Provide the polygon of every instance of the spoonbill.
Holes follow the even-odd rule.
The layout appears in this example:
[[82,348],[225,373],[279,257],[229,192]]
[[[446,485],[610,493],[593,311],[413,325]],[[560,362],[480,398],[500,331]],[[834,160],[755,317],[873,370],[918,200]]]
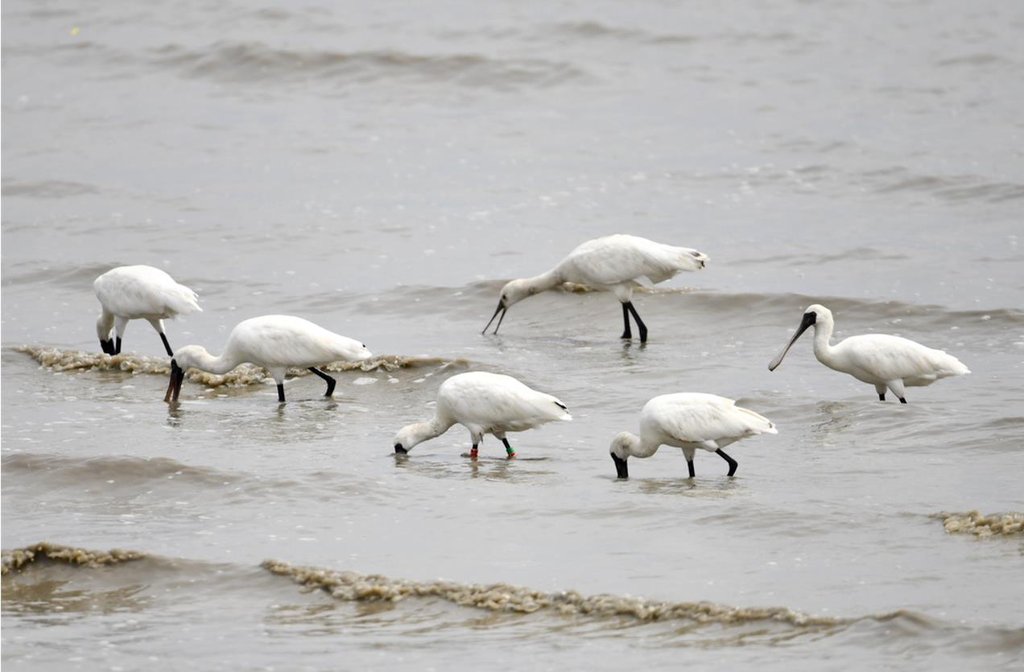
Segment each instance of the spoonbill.
[[243,320],[232,329],[223,352],[220,356],[213,356],[202,346],[190,345],[180,348],[173,354],[169,384],[165,397],[165,402],[177,401],[186,370],[192,368],[216,374],[225,374],[245,362],[266,368],[276,382],[279,402],[285,402],[284,380],[287,367],[307,368],[327,383],[325,397],[331,397],[337,380],[315,367],[340,360],[356,362],[372,358],[372,353],[360,342],[332,332],[302,318],[283,315],[269,315]]
[[496,333],[509,307],[529,296],[552,289],[567,282],[613,291],[621,303],[624,326],[623,339],[632,338],[629,316],[633,316],[638,328],[641,342],[646,342],[648,330],[631,301],[634,288],[639,285],[639,279],[644,278],[655,284],[669,279],[682,271],[696,271],[705,267],[709,257],[697,250],[659,243],[637,236],[618,234],[593,239],[579,245],[553,269],[535,277],[513,280],[504,286],[495,312],[482,333],[486,333],[496,317],[501,316],[493,333]]
[[[118,266],[99,276],[94,282],[94,290],[102,308],[96,326],[101,348],[105,354],[114,355],[121,353],[122,336],[130,319],[146,319],[159,334],[168,355],[174,356],[165,334],[163,320],[172,318],[179,314],[187,314],[202,310],[198,304],[196,292],[176,282],[170,275],[160,269],[145,265]],[[112,327],[116,333],[116,339],[111,337]]]
[[434,418],[428,421],[410,424],[399,430],[394,439],[395,454],[407,454],[415,445],[443,434],[456,423],[464,425],[470,432],[472,446],[469,457],[477,460],[479,445],[485,433],[492,434],[504,444],[509,460],[517,455],[506,437],[506,432],[524,431],[555,420],[571,421],[572,417],[565,404],[555,397],[531,388],[511,376],[482,372],[469,372],[452,376],[439,386]]
[[969,369],[955,357],[943,351],[926,347],[914,341],[897,336],[881,334],[867,334],[848,337],[833,346],[830,342],[833,333],[834,321],[831,310],[815,303],[807,308],[793,337],[768,366],[771,372],[778,367],[794,342],[810,327],[814,326],[814,354],[821,363],[834,370],[846,373],[861,381],[874,385],[880,401],[885,401],[886,389],[890,390],[902,403],[906,404],[905,387],[927,386],[942,378],[970,374]]
[[627,458],[631,456],[639,458],[651,457],[662,444],[681,448],[687,461],[690,479],[695,477],[693,459],[697,448],[716,453],[729,464],[728,476],[734,476],[739,463],[724,452],[723,448],[743,438],[761,434],[778,434],[774,424],[764,417],[750,410],[736,406],[734,400],[711,394],[697,393],[676,393],[654,397],[646,403],[641,411],[639,437],[629,432],[621,432],[612,441],[610,451],[619,479],[628,479]]

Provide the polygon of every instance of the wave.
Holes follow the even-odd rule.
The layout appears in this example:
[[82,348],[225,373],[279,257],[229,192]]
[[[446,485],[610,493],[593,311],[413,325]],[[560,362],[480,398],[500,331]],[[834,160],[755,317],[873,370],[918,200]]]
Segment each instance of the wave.
[[[776,322],[795,325],[800,311],[817,302],[857,320],[882,319],[895,323],[913,318],[915,326],[984,323],[989,330],[997,325],[1018,327],[1024,323],[1024,310],[994,307],[989,309],[955,310],[936,304],[907,303],[893,300],[870,300],[850,297],[788,293],[720,292],[712,288],[695,288],[677,285],[681,278],[675,278],[676,285],[638,286],[635,291],[642,295],[679,295],[694,308],[699,308],[724,316],[735,316],[749,323],[752,315],[774,316]],[[471,283],[461,287],[421,286],[406,286],[385,295],[363,295],[350,299],[360,310],[377,314],[407,314],[410,300],[426,305],[442,305],[453,314],[488,317],[503,286],[510,279],[494,279]],[[605,291],[582,285],[567,283],[554,290],[566,294],[583,294]],[[867,248],[857,248],[849,253],[854,258],[870,261],[882,258],[883,253]],[[814,265],[821,263],[817,255],[802,255],[799,262]],[[791,260],[789,255],[763,260],[772,263]],[[852,258],[847,255],[821,255],[821,258]],[[743,259],[736,263],[759,263],[762,259]]]
[[535,58],[496,59],[475,54],[414,54],[391,50],[344,52],[320,50],[297,50],[277,48],[258,42],[219,42],[197,51],[170,44],[154,52],[158,64],[179,69],[188,77],[237,82],[258,82],[273,81],[306,83],[312,80],[343,82],[368,82],[391,78],[420,83],[450,82],[458,85],[505,90],[528,86],[553,86],[565,81],[585,78],[586,74],[574,65]]
[[[395,602],[408,598],[438,598],[460,606],[491,611],[530,614],[541,611],[549,611],[564,616],[584,616],[594,618],[612,618],[629,617],[643,622],[684,620],[702,624],[739,624],[755,622],[774,622],[802,628],[834,628],[851,624],[864,619],[813,616],[782,607],[737,608],[709,602],[667,602],[634,597],[609,595],[584,596],[574,591],[548,593],[501,583],[487,585],[465,584],[447,581],[421,582],[360,573],[299,566],[268,559],[261,566],[273,574],[287,577],[304,587],[320,589],[341,600],[364,602]],[[881,622],[909,616],[908,612],[898,611],[865,618]]]
[[970,534],[980,538],[1014,536],[1024,534],[1024,513],[1008,513],[984,515],[976,510],[963,513],[955,513],[943,512],[933,517],[942,520],[945,531],[949,534]]
[[44,542],[40,542],[30,546],[10,551],[3,551],[0,561],[0,575],[21,571],[29,565],[43,560],[91,568],[117,564],[145,558],[146,554],[136,551],[115,549],[108,551],[96,551]]
[[[761,188],[790,189],[802,192],[822,192],[841,191],[846,194],[851,187],[861,191],[882,195],[905,193],[924,194],[940,200],[955,203],[989,202],[998,203],[1024,198],[1024,183],[994,180],[982,175],[970,174],[939,175],[916,172],[902,166],[893,166],[870,170],[848,171],[837,165],[812,164],[793,168],[778,167],[769,165],[742,169],[725,169],[711,173],[679,175],[679,179],[702,183],[708,182],[754,190]],[[800,139],[783,141],[780,147],[801,149],[823,153],[847,147],[830,143],[825,144]]]
[[192,484],[220,486],[227,482],[237,482],[241,475],[208,468],[191,466],[173,459],[161,457],[145,458],[126,456],[109,456],[89,458],[71,458],[54,454],[18,453],[5,455],[2,461],[4,472],[18,474],[22,478],[30,478],[37,488],[39,479],[64,483],[78,488],[91,481],[107,483],[111,480],[135,483],[156,480],[163,482],[172,479],[177,482],[183,481]]
[[[111,356],[107,354],[42,346],[23,345],[14,348],[15,351],[30,356],[42,366],[53,371],[118,371],[135,374],[170,375],[170,360],[165,357],[154,357],[125,354]],[[442,370],[453,368],[469,368],[470,361],[460,358],[449,359],[429,356],[382,355],[362,362],[333,362],[318,368],[331,372],[345,372],[354,371],[369,372],[378,370],[387,371],[432,367]],[[249,364],[244,364],[222,376],[191,369],[186,374],[188,380],[209,387],[241,387],[260,384],[269,379],[269,375],[265,369]],[[289,377],[312,375],[307,369],[291,368],[286,371]]]
[[[735,607],[709,602],[674,602],[605,594],[587,596],[574,591],[551,593],[500,583],[486,585],[466,584],[453,581],[415,581],[370,574],[294,565],[276,560],[266,560],[259,566],[272,575],[289,579],[305,588],[322,590],[339,600],[364,603],[395,603],[405,600],[439,600],[461,607],[498,613],[527,614],[547,613],[557,616],[619,621],[626,617],[641,623],[682,621],[699,626],[710,625],[733,626],[752,625],[762,627],[773,624],[804,631],[833,631],[866,621],[885,623],[897,620],[910,622],[919,627],[931,626],[931,621],[921,615],[904,610],[853,618],[815,616],[783,607]],[[210,569],[218,575],[244,575],[249,568],[167,558],[132,550],[99,551],[44,542],[2,553],[2,575],[25,572],[48,563],[83,569],[118,566],[137,561],[150,573],[167,570],[203,573]]]
[[4,197],[19,196],[25,196],[35,198],[49,198],[53,199],[73,197],[82,195],[99,193],[100,189],[93,185],[78,182],[54,180],[34,181],[23,181],[4,178],[2,185],[2,191],[0,191]]

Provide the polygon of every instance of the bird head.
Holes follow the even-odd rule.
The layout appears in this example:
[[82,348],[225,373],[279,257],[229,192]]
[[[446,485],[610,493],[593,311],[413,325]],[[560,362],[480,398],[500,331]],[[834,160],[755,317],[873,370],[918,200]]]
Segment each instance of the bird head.
[[832,323],[832,314],[828,309],[819,304],[813,304],[806,309],[799,325],[791,339],[769,364],[769,370],[774,371],[781,363],[790,348],[796,341],[807,329],[820,323]]
[[628,479],[628,472],[627,459],[631,454],[633,445],[637,442],[637,437],[629,432],[620,432],[613,440],[610,446],[609,451],[615,465],[618,479]]
[[428,423],[413,423],[400,429],[393,439],[394,450],[396,455],[403,455],[408,453],[414,446],[423,441],[425,433],[424,430]]
[[164,401],[168,403],[177,402],[183,382],[186,369],[197,367],[201,359],[209,356],[207,351],[202,346],[190,345],[177,349],[171,362],[170,378]]

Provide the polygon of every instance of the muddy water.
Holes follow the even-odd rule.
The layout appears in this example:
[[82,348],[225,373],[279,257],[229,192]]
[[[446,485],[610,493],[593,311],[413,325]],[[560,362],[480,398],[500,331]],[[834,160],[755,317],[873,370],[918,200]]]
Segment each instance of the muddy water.
[[[620,668],[627,665],[841,669],[879,665],[909,669],[1014,669],[1022,664],[1024,609],[1019,593],[1024,427],[1024,253],[1019,242],[1024,186],[1020,117],[1023,13],[1010,3],[976,8],[952,2],[816,6],[782,0],[763,4],[499,4],[484,10],[453,1],[422,15],[403,5],[255,4],[4,3],[2,417],[3,666],[13,669],[180,669],[183,652],[202,669]],[[163,404],[168,362],[148,324],[131,323],[121,357],[99,354],[91,280],[114,264],[153,263],[198,291],[205,311],[167,324],[172,346],[198,342],[216,353],[237,321],[265,313],[295,313],[365,343],[378,357],[359,366],[329,366],[339,381],[334,400],[322,400],[322,381],[294,371],[284,406],[259,368],[188,379],[177,407]],[[498,336],[480,336],[504,281],[545,271],[581,240],[619,230],[699,249],[712,257],[707,269],[637,293],[636,305],[652,333],[647,345],[620,342],[621,310],[611,295],[574,289],[535,296],[511,308]],[[468,369],[508,373],[567,402],[575,419],[511,437],[520,458],[509,463],[499,442],[487,438],[477,464],[462,458],[469,434],[457,427],[396,462],[390,440],[401,425],[428,418],[439,382]],[[780,432],[735,444],[736,477],[716,455],[698,454],[692,482],[678,450],[631,463],[631,480],[618,483],[607,447],[652,395],[680,391],[721,393],[774,420]],[[811,302],[833,309],[839,337],[874,331],[898,334],[956,354],[973,374],[908,391],[909,406],[877,403],[873,388],[820,366],[803,340],[773,374],[766,367]]]

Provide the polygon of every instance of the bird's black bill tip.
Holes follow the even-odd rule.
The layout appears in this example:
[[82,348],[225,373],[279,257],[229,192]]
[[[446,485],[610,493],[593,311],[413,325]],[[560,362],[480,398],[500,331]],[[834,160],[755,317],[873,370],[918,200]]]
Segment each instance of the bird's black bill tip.
[[611,456],[615,465],[618,479],[628,479],[628,468],[626,460],[613,454]]
[[482,334],[486,334],[489,327],[500,314],[501,315],[495,328],[493,333],[497,334],[503,320],[507,311],[507,309],[501,300],[499,300],[496,310],[482,332]]
[[408,450],[404,448],[401,444],[394,444],[394,451],[396,455],[408,455]]

